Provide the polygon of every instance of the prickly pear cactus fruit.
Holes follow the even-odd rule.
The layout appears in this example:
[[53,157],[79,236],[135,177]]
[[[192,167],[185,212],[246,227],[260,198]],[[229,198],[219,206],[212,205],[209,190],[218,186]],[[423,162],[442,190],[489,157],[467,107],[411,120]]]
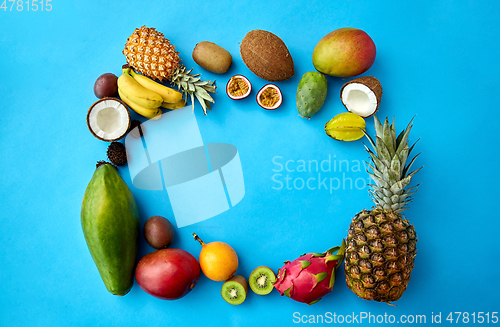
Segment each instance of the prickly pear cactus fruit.
[[278,275],[274,287],[278,290],[281,295],[285,295],[296,301],[306,303],[310,305],[318,302],[324,296],[332,291],[335,280],[336,270],[343,262],[345,250],[345,241],[343,240],[341,246],[333,248],[324,253],[308,253],[290,262],[286,261],[284,266],[278,270]]
[[301,79],[298,86],[296,96],[296,106],[301,117],[309,119],[319,111],[323,105],[327,95],[327,79],[322,73],[311,71],[304,74]]

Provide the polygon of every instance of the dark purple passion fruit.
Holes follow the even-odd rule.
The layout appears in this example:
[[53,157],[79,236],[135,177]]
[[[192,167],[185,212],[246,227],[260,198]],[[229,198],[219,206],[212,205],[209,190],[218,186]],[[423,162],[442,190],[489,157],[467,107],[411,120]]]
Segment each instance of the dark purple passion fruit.
[[261,88],[257,94],[256,99],[258,104],[263,108],[267,110],[274,110],[278,108],[282,103],[282,93],[278,86],[271,84],[267,84]]
[[252,87],[250,82],[245,76],[241,75],[233,75],[229,80],[226,86],[226,92],[229,98],[236,100],[242,99],[247,97],[251,92]]
[[106,73],[99,76],[96,81],[94,85],[94,93],[97,98],[101,99],[105,97],[114,97],[118,96],[117,76],[111,73]]

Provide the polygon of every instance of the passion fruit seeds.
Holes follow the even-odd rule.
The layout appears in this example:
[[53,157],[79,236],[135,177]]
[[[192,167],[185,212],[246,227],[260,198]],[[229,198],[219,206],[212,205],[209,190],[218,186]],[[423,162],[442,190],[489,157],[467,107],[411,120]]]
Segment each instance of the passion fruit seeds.
[[272,110],[277,109],[281,105],[282,101],[282,95],[281,91],[277,85],[271,84],[267,84],[258,91],[257,98],[257,103],[263,108],[267,110]]
[[249,80],[245,76],[241,75],[235,75],[230,78],[226,86],[226,92],[229,97],[236,100],[242,99],[247,97],[251,92],[252,86]]

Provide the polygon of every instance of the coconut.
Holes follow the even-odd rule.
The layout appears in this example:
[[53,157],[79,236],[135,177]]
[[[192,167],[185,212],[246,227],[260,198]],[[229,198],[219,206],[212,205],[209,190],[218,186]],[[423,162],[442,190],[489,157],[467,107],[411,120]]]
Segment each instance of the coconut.
[[268,81],[283,81],[291,78],[294,74],[294,65],[292,57],[284,42],[277,36],[270,32],[262,30],[252,30],[246,34],[241,43],[240,52],[242,59],[246,66],[255,74],[259,77]]
[[116,98],[106,97],[95,102],[89,109],[87,115],[87,124],[90,131],[95,137],[103,141],[112,142],[120,139],[125,136],[129,129],[131,121],[130,114],[124,102]]
[[343,85],[341,89],[340,96],[343,103],[347,110],[364,118],[370,117],[377,112],[382,96],[382,87],[378,79],[370,76],[365,76],[350,81]]

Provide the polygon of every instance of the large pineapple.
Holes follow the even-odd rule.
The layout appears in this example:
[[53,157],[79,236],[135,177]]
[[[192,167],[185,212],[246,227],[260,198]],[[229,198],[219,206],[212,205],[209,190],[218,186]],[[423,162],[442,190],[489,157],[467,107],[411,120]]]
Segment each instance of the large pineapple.
[[189,94],[194,107],[194,97],[200,102],[205,114],[210,107],[210,102],[215,102],[208,93],[215,93],[216,87],[212,81],[201,81],[200,74],[192,75],[190,70],[186,70],[186,67],[180,63],[179,52],[175,51],[175,46],[159,32],[154,28],[148,28],[144,26],[135,30],[127,40],[123,53],[126,57],[127,63],[136,71],[146,76],[161,81],[166,80],[177,86],[183,94],[186,101]]
[[406,290],[414,264],[416,253],[417,236],[414,227],[401,213],[411,200],[411,194],[415,193],[417,185],[406,189],[410,183],[413,175],[420,169],[410,172],[410,168],[418,155],[406,163],[415,144],[408,146],[408,137],[412,126],[410,121],[407,128],[396,137],[394,122],[391,126],[386,118],[383,126],[376,116],[375,118],[376,141],[365,133],[374,150],[365,147],[371,158],[373,165],[368,164],[372,172],[368,172],[377,185],[371,185],[370,195],[377,206],[370,211],[364,209],[352,219],[347,238],[347,246],[345,258],[345,273],[347,286],[357,295],[364,299],[389,303],[398,300]]

